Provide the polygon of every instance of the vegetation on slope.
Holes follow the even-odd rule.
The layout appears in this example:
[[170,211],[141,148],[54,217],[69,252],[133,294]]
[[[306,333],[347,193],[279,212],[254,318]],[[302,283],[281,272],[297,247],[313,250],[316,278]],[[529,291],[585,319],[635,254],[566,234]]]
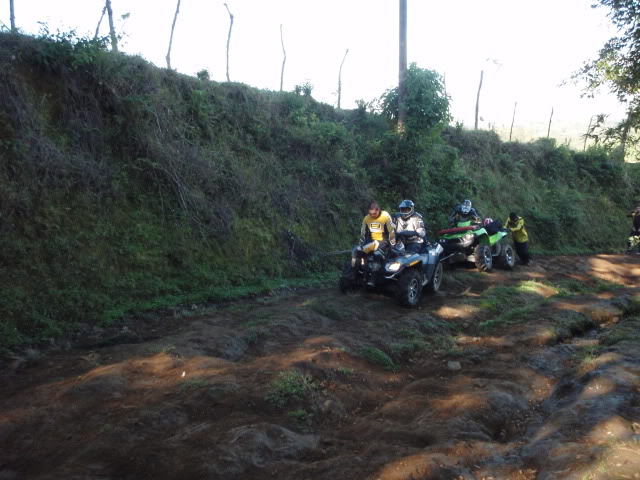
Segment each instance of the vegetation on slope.
[[347,248],[355,241],[367,200],[377,197],[391,211],[404,196],[415,200],[433,232],[444,225],[447,212],[455,202],[469,196],[485,215],[503,217],[514,208],[526,217],[537,249],[587,251],[622,248],[627,227],[623,214],[630,205],[633,180],[620,160],[603,150],[574,152],[545,139],[531,144],[501,143],[495,134],[447,126],[447,103],[438,74],[411,66],[410,96],[412,104],[406,137],[395,133],[393,89],[384,94],[380,110],[363,103],[351,112],[315,102],[308,91],[295,93],[262,91],[237,83],[218,84],[154,67],[141,58],[108,52],[102,42],[61,34],[39,38],[0,33],[0,266],[0,345],[8,346],[57,335],[80,323],[113,322],[125,312],[216,299],[266,288],[270,279],[302,277],[335,268],[336,257],[327,253]]

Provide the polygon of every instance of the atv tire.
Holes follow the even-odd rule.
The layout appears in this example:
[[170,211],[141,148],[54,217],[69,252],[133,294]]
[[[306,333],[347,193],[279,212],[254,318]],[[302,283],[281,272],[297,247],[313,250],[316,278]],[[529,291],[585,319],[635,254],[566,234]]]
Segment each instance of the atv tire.
[[500,254],[497,260],[498,266],[503,269],[510,270],[514,268],[515,262],[515,257],[514,250],[512,246],[508,244],[503,244]]
[[440,288],[442,282],[443,274],[443,266],[442,262],[438,262],[434,271],[433,276],[431,280],[425,288],[428,293],[436,293]]
[[355,290],[356,286],[355,275],[355,270],[351,265],[350,261],[344,265],[343,269],[342,274],[339,280],[339,290],[344,294],[348,293]]
[[410,268],[402,274],[398,281],[396,293],[396,300],[401,305],[411,307],[416,306],[420,300],[422,289],[421,274],[414,268]]
[[492,257],[491,248],[486,245],[481,244],[475,247],[474,252],[475,264],[479,271],[486,272],[491,271],[492,267]]

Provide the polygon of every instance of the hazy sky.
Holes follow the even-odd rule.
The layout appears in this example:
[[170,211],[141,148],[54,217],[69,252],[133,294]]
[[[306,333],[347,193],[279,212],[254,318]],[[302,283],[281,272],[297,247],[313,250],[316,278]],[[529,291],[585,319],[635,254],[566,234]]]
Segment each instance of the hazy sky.
[[[485,71],[480,103],[481,126],[509,130],[514,104],[517,100],[515,137],[525,134],[518,127],[525,126],[539,136],[545,136],[550,112],[554,108],[552,135],[562,139],[563,135],[575,136],[585,130],[593,113],[611,112],[615,118],[621,117],[621,109],[611,98],[581,99],[579,90],[572,85],[559,87],[586,59],[595,57],[599,48],[614,32],[606,18],[606,9],[591,9],[592,0],[408,0],[408,59],[423,68],[433,69],[446,76],[447,91],[452,98],[452,113],[457,120],[472,128],[480,71]],[[308,81],[314,85],[313,97],[335,105],[339,69],[345,50],[349,49],[342,73],[342,108],[353,108],[357,99],[372,100],[397,83],[398,47],[398,0],[226,0],[234,18],[230,52],[230,79],[261,88],[279,89],[282,52],[279,26],[283,25],[286,54],[284,88],[291,91],[295,85]],[[222,0],[182,0],[173,42],[172,67],[191,75],[202,69],[208,69],[213,80],[225,80],[227,38],[230,18]],[[159,66],[164,66],[176,0],[112,0],[118,31],[124,33],[121,49],[129,53],[137,53]],[[30,34],[39,30],[38,21],[46,22],[51,30],[75,28],[79,34],[94,34],[104,0],[15,0],[17,26]],[[8,24],[9,0],[1,0],[0,20]],[[108,21],[102,22],[101,33],[108,34]],[[131,13],[125,22],[119,16]]]

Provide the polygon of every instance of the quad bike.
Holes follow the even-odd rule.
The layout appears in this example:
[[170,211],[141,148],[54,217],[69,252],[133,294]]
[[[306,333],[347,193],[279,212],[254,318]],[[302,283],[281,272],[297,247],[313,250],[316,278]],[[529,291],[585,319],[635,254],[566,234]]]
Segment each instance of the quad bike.
[[439,241],[444,250],[444,260],[450,263],[473,262],[480,271],[490,271],[495,263],[499,268],[511,270],[516,262],[513,248],[507,241],[508,230],[500,229],[493,233],[488,232],[485,226],[466,221],[458,223],[456,227],[438,231]]
[[[443,267],[441,261],[443,250],[440,244],[425,244],[418,253],[412,253],[405,250],[404,243],[405,239],[416,234],[412,232],[406,235],[398,233],[396,246],[390,249],[386,253],[378,250],[368,253],[364,253],[362,246],[356,246],[352,251],[352,258],[344,267],[339,284],[340,290],[345,293],[358,287],[380,291],[391,290],[399,304],[412,307],[418,304],[424,289],[433,294],[439,290],[443,275]],[[370,282],[375,277],[375,283]],[[378,274],[372,276],[374,272]]]

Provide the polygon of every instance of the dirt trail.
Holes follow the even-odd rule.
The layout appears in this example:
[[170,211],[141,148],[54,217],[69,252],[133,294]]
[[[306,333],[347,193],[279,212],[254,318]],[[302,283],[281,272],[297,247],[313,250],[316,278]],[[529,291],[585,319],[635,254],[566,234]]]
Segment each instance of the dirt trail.
[[601,254],[593,257],[538,258],[531,267],[487,274],[461,269],[446,271],[442,292],[423,298],[417,310],[399,308],[387,296],[359,293],[343,296],[335,289],[280,293],[269,297],[240,301],[200,316],[149,319],[124,326],[112,337],[98,329],[84,334],[84,347],[38,355],[32,351],[4,368],[0,380],[0,479],[382,479],[587,479],[640,478],[640,279],[640,258]]

